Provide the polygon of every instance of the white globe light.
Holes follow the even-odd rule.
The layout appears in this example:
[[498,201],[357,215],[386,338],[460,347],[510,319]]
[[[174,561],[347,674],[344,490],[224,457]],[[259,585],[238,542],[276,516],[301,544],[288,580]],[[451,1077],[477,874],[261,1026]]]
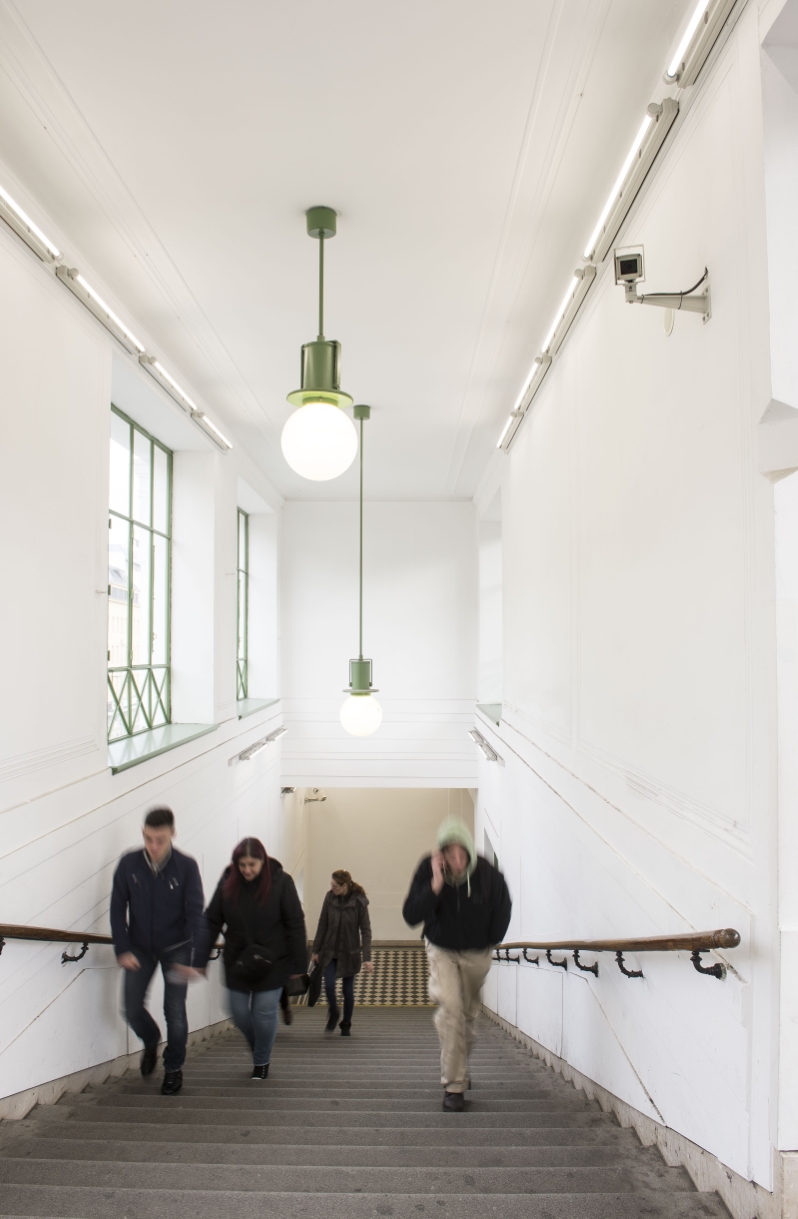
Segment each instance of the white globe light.
[[341,706],[340,715],[340,721],[345,730],[353,735],[361,737],[369,735],[378,729],[382,721],[382,710],[378,701],[371,695],[350,695]]
[[357,452],[357,433],[353,422],[342,409],[328,402],[311,402],[296,409],[287,421],[282,431],[281,444],[286,461],[293,470],[309,480],[324,481],[337,477],[350,467]]

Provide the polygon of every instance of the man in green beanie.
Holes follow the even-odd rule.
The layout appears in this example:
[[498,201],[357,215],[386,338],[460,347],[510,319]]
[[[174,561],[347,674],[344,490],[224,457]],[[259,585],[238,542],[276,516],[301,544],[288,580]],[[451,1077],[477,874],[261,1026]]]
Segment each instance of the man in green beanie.
[[444,1091],[443,1108],[447,1111],[463,1111],[464,1093],[469,1087],[468,1058],[475,1039],[474,1025],[479,1008],[481,988],[489,969],[493,947],[503,940],[511,920],[511,899],[503,874],[477,854],[471,833],[459,818],[447,818],[438,830],[437,849],[419,863],[403,908],[403,918],[412,927],[422,922],[429,964],[429,995],[438,1005],[435,1020],[441,1046],[441,1072]]

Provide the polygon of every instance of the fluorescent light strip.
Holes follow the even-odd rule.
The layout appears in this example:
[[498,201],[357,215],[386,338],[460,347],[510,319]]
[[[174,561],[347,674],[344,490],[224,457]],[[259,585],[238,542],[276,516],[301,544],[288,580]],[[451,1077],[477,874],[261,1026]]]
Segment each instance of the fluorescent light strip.
[[496,445],[497,449],[501,449],[505,439],[516,418],[521,413],[513,411],[508,418],[506,422]]
[[542,347],[543,352],[547,352],[550,346],[559,325],[567,309],[573,295],[580,281],[579,277],[574,275],[571,280],[569,286]]
[[175,397],[181,407],[188,410],[188,413],[200,413],[198,407],[189,396],[166,370],[157,358],[142,353],[139,358],[140,363],[160,382],[165,383],[164,387]]
[[85,291],[110,318],[128,339],[138,353],[144,353],[145,347],[125,325],[97,292],[91,286],[81,274],[77,273],[73,278],[83,287]]
[[583,255],[586,260],[590,259],[594,252],[606,220],[618,198],[625,179],[639,151],[648,130],[654,120],[651,115],[646,114],[614,185],[585,249]]
[[284,726],[281,726],[263,738],[257,741],[236,755],[229,759],[228,765],[233,765],[241,761],[249,761],[269,745],[287,733],[288,729]]
[[702,18],[707,9],[707,0],[700,0],[687,26],[681,41],[664,77],[668,83],[676,82],[681,67],[684,61],[686,52]]
[[232,444],[211,421],[203,412],[196,411],[192,413],[192,418],[212,433],[212,438],[216,438],[221,445],[227,449],[233,448]]
[[[33,237],[46,253],[44,256],[36,246],[31,246],[40,257],[46,257],[49,261],[53,261],[61,257],[61,252],[8,193],[0,185],[0,198],[16,218]],[[14,225],[12,225],[22,238],[26,240],[26,235]]]

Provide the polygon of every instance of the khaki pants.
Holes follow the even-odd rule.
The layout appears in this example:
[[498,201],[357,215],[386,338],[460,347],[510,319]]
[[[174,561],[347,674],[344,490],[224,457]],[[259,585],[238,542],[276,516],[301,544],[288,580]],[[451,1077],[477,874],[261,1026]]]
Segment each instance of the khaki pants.
[[467,1089],[469,1080],[468,1059],[475,1040],[474,1024],[480,1005],[480,991],[490,967],[492,949],[455,952],[434,945],[426,941],[426,948],[429,965],[429,994],[431,999],[439,1005],[434,1019],[441,1046],[441,1081],[446,1091],[463,1093]]

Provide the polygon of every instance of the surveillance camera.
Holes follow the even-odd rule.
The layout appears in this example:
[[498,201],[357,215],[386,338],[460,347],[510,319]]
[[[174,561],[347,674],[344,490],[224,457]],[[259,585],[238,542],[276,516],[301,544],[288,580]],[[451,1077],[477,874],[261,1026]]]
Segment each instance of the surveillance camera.
[[631,250],[616,250],[614,254],[615,278],[615,284],[631,285],[645,279],[644,262],[644,252],[642,247]]

